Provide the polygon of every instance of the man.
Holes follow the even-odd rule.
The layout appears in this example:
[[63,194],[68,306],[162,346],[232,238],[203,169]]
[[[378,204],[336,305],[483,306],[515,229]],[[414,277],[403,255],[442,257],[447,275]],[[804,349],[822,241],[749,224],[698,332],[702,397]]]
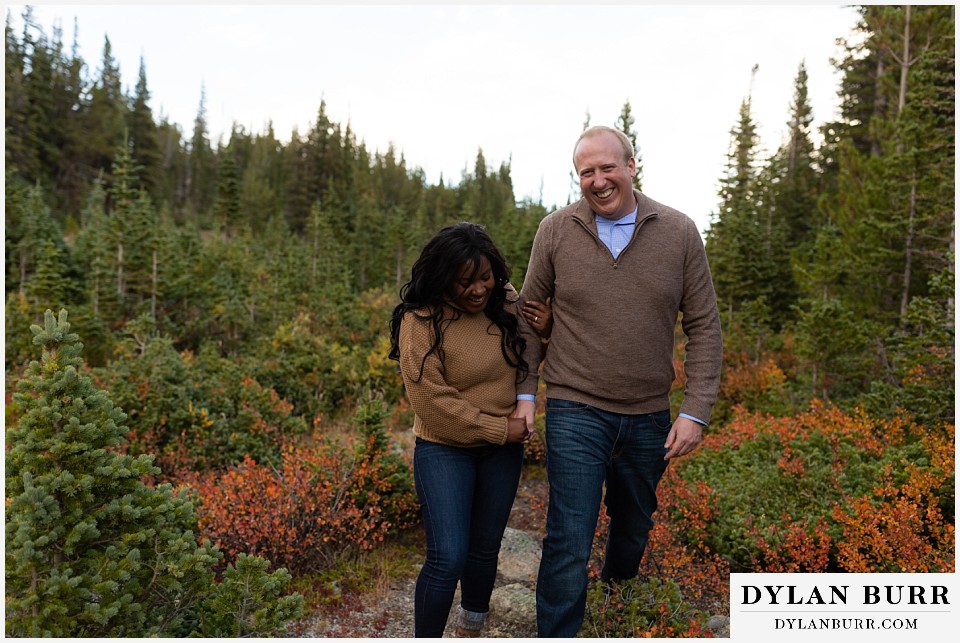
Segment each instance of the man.
[[[520,301],[543,302],[552,297],[553,328],[549,345],[542,344],[530,324],[538,314],[527,306],[521,326],[527,342],[525,357],[532,373],[520,386],[516,413],[532,427],[538,365],[542,362],[547,395],[546,412],[547,469],[550,491],[546,530],[537,587],[538,634],[542,637],[575,637],[584,618],[588,562],[602,498],[611,520],[601,579],[613,583],[636,577],[653,522],[657,485],[670,459],[690,453],[699,443],[717,394],[721,362],[721,331],[716,299],[701,237],[693,221],[684,214],[656,202],[631,187],[636,171],[632,145],[622,133],[607,127],[593,127],[585,131],[575,145],[573,159],[584,198],[549,215],[541,223],[534,241]],[[669,393],[675,376],[673,365],[674,331],[679,312],[687,339],[685,366],[687,384],[678,419],[671,424]]]

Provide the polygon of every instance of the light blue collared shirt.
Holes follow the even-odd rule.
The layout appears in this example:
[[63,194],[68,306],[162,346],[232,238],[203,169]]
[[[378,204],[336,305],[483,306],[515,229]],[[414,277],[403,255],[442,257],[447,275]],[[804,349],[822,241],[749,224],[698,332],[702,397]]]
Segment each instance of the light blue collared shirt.
[[[632,212],[615,221],[596,215],[595,220],[599,238],[610,251],[616,260],[632,238],[635,228],[638,209],[634,209]],[[692,420],[704,426],[708,423],[684,413],[680,413],[679,416]],[[535,396],[528,394],[518,394],[517,400],[535,401]]]
[[610,251],[615,260],[633,237],[638,209],[630,213],[615,221],[596,215],[595,220],[599,238]]

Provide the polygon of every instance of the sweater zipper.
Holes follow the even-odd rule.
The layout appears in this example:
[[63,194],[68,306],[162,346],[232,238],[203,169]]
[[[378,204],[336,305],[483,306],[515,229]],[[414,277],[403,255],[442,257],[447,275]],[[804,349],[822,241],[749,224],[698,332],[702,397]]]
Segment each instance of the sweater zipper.
[[585,230],[589,234],[611,255],[612,260],[612,267],[616,270],[619,266],[619,259],[632,244],[639,233],[640,227],[648,220],[656,216],[656,213],[651,213],[635,223],[636,227],[634,233],[631,238],[621,251],[617,257],[614,257],[612,252],[599,238],[598,234],[594,233],[593,230],[579,219],[575,219]]

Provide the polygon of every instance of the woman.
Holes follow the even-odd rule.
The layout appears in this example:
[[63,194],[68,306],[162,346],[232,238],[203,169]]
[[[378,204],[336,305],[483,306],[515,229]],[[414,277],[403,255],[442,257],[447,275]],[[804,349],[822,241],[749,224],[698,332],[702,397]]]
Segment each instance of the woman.
[[[426,559],[417,580],[415,594],[415,637],[442,637],[459,580],[461,588],[461,602],[456,620],[459,634],[477,637],[484,623],[496,575],[500,545],[519,482],[524,444],[531,436],[523,419],[510,417],[516,406],[516,383],[526,377],[527,367],[521,356],[525,343],[518,332],[517,293],[509,283],[509,271],[503,256],[481,225],[463,222],[443,228],[426,244],[412,269],[412,279],[401,288],[401,302],[394,310],[391,323],[391,358],[399,360],[409,402],[415,412],[414,476],[426,532]],[[548,321],[538,319],[537,328]]]

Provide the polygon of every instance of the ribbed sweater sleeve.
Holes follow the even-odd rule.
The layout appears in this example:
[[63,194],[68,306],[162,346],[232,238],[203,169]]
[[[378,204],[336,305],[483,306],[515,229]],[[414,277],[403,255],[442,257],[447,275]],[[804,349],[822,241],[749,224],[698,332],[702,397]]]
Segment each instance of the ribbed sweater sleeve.
[[505,444],[507,434],[507,418],[515,401],[515,369],[501,367],[496,361],[503,362],[499,347],[499,335],[493,336],[489,331],[490,321],[481,314],[476,316],[464,315],[453,321],[443,321],[443,360],[438,350],[427,355],[434,340],[432,321],[408,312],[402,319],[399,336],[400,366],[408,398],[416,416],[414,433],[426,439],[454,446],[478,446],[486,443]]

